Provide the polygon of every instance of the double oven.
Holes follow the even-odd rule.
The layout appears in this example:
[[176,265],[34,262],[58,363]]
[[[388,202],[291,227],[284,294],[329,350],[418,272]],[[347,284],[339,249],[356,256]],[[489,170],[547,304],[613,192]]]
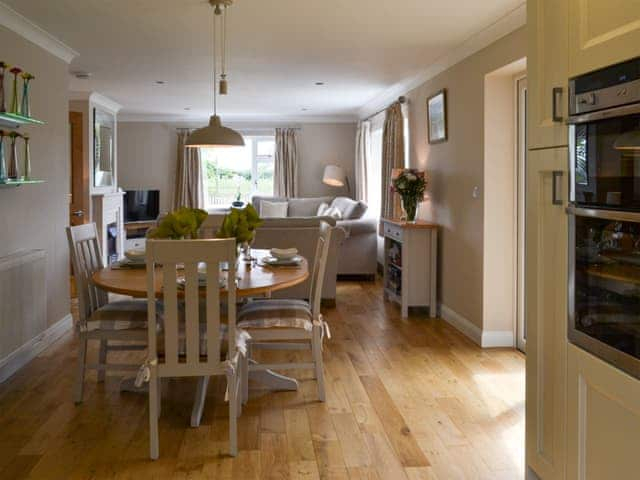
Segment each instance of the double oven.
[[569,341],[640,379],[640,58],[571,79],[569,101],[570,201],[567,211],[569,216],[569,278],[568,333]]

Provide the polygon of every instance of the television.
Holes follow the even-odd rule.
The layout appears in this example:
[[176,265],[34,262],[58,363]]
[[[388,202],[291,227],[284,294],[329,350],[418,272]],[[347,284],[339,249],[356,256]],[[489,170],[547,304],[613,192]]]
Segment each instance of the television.
[[147,221],[156,220],[159,214],[159,198],[160,194],[159,190],[126,190],[124,197],[124,221],[128,222]]

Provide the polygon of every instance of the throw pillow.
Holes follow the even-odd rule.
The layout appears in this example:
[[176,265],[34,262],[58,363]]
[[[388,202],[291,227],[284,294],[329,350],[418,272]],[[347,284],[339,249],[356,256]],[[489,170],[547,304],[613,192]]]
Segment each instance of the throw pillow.
[[319,205],[317,212],[317,216],[325,216],[326,211],[329,209],[329,204],[325,202],[324,202]]
[[270,202],[264,200],[260,202],[260,218],[286,218],[288,209],[288,202]]
[[328,207],[324,212],[322,216],[325,216],[333,218],[336,220],[341,220],[343,217],[342,212],[336,207]]

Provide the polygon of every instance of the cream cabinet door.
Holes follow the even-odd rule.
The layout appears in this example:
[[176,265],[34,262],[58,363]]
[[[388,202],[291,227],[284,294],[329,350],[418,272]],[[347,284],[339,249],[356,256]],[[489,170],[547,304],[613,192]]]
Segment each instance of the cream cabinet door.
[[568,219],[565,211],[568,192],[568,148],[561,148],[530,151],[527,163],[525,254],[525,310],[527,326],[526,389],[526,463],[544,480],[565,479],[566,451],[566,383],[567,277]]
[[568,459],[567,474],[570,479],[587,480],[640,479],[640,381],[615,368],[592,355],[573,345],[569,345],[568,356]]
[[639,56],[640,52],[640,0],[569,0],[569,76],[571,77]]
[[568,0],[528,0],[527,5],[528,51],[527,62],[528,102],[528,148],[544,148],[568,145],[568,135],[565,123],[568,111]]

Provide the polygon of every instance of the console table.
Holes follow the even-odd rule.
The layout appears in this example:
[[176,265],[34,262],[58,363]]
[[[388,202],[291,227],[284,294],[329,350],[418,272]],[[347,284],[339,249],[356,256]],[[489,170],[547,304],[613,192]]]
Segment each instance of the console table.
[[414,223],[391,219],[381,219],[381,226],[384,237],[384,298],[400,304],[403,319],[407,317],[409,308],[413,306],[429,307],[430,318],[435,318],[437,314],[437,247],[438,225],[418,220]]

